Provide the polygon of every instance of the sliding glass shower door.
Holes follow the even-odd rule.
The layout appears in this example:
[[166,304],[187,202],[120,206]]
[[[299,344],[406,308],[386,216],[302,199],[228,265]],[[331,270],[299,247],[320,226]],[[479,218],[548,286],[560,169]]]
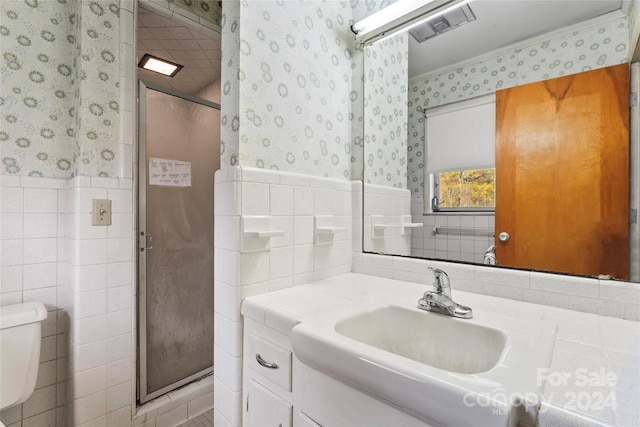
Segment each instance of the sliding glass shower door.
[[173,93],[147,83],[140,84],[139,221],[139,402],[145,402],[213,371],[213,298],[214,173],[219,168],[220,154],[220,117],[219,106],[197,98]]

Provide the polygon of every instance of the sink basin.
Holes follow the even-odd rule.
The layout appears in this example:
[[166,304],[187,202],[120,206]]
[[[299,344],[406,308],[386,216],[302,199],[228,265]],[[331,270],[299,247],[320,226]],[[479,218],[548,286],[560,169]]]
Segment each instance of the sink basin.
[[353,316],[337,323],[335,329],[338,334],[391,353],[447,371],[466,374],[474,374],[488,371],[497,364],[506,344],[506,335],[498,330],[469,322],[438,315],[424,315],[428,313],[405,309],[395,306],[385,306]]
[[294,354],[305,365],[363,392],[431,425],[438,426],[455,426],[508,427],[517,425],[521,417],[537,407],[537,399],[543,390],[537,372],[549,367],[556,333],[555,325],[519,321],[491,312],[474,309],[474,319],[459,319],[406,306],[386,304],[374,301],[363,306],[355,306],[305,319],[292,329],[291,338]]

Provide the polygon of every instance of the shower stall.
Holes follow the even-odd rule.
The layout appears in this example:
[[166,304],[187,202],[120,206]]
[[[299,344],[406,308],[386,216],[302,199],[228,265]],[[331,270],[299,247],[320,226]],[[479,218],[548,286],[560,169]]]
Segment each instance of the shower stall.
[[203,99],[169,90],[148,82],[141,82],[140,86],[138,231],[138,401],[143,403],[208,374],[213,371],[214,321],[213,247],[214,243],[214,174],[220,165],[220,106]]

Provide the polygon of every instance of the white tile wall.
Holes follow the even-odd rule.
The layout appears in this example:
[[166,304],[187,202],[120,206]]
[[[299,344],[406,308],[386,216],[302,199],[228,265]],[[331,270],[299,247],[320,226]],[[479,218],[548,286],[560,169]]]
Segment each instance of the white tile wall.
[[[77,178],[73,180],[25,179],[2,176],[2,202],[3,230],[8,213],[10,225],[20,225],[17,229],[3,235],[1,304],[38,300],[47,306],[50,315],[43,326],[40,370],[37,388],[32,397],[25,403],[2,413],[2,420],[8,425],[21,421],[25,425],[72,425],[99,420],[117,412],[121,418],[126,406],[130,418],[132,398],[107,401],[107,376],[111,384],[130,390],[124,396],[131,397],[132,383],[131,371],[132,315],[132,273],[133,223],[131,209],[133,202],[132,184],[126,180]],[[114,238],[108,238],[106,226],[99,231],[89,225],[91,198],[111,198],[114,202],[114,209],[128,213]],[[127,255],[117,263],[108,264],[107,248],[114,242]],[[113,373],[112,366],[126,366],[127,376]],[[68,347],[73,357],[66,359]],[[94,182],[106,188],[92,187]],[[67,400],[70,411],[65,415]]]
[[65,218],[66,179],[39,179],[4,176],[0,178],[1,247],[0,260],[1,270],[0,305],[11,304],[36,300],[44,303],[48,311],[48,317],[42,325],[41,363],[35,391],[31,398],[22,404],[0,413],[0,419],[7,425],[47,425],[65,425],[63,410],[59,415],[57,409],[65,407],[64,394],[66,374],[64,367],[66,363],[67,317],[65,312],[64,277],[65,260],[64,241],[66,227]]
[[[365,215],[363,221],[363,246],[365,251],[384,254],[411,255],[412,234],[419,228],[405,228],[401,226],[404,216],[411,216],[411,194],[409,190],[364,183],[364,211]],[[393,226],[385,229],[372,230],[372,224],[384,224]]]
[[[487,236],[487,232],[494,232],[495,216],[491,214],[457,215],[449,214],[418,214],[414,212],[412,222],[422,222],[424,227],[414,229],[411,242],[411,255],[420,258],[431,258],[470,262],[483,263],[484,253],[492,245],[495,240],[494,236]],[[434,226],[448,227],[449,232],[435,234]],[[467,232],[469,229],[481,232],[477,234]]]
[[354,252],[352,272],[370,274],[428,284],[432,283],[432,276],[428,271],[429,266],[445,270],[450,275],[452,291],[459,290],[529,302],[584,312],[597,314],[631,320],[640,320],[640,287],[638,283],[534,272],[504,268],[479,266],[439,261],[406,258]]
[[[130,178],[97,178],[77,177],[68,181],[67,205],[69,217],[73,220],[67,225],[68,232],[66,241],[67,259],[70,277],[67,289],[70,321],[69,348],[72,356],[67,370],[69,382],[67,393],[68,405],[68,425],[103,424],[109,419],[124,420],[124,412],[128,413],[130,423],[134,389],[131,367],[134,363],[132,348],[134,337],[132,305],[134,300],[133,256],[135,247],[133,210],[134,196]],[[95,227],[90,225],[91,199],[104,198],[112,200],[112,209],[118,222],[113,233],[111,227]],[[113,371],[115,367],[126,367],[127,377]],[[119,390],[118,399],[114,398],[114,387]]]
[[[352,233],[352,205],[351,182],[250,168],[233,167],[217,172],[215,192],[216,224],[220,230],[215,239],[215,257],[216,261],[215,282],[216,341],[214,356],[216,361],[215,380],[216,425],[239,426],[241,417],[242,326],[240,312],[241,298],[281,289],[351,271]],[[269,250],[241,253],[242,232],[240,219],[244,215],[270,215],[272,229],[285,230],[285,236],[273,238]],[[314,215],[334,215],[331,219],[337,227],[347,227],[347,232],[335,234],[328,243],[316,244],[314,237]]]

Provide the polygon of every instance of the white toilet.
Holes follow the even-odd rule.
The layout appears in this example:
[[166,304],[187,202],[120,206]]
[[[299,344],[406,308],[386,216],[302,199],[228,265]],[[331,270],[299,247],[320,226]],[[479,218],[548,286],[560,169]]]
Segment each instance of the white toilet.
[[0,307],[0,411],[21,403],[28,399],[34,391],[39,367],[41,339],[41,322],[47,318],[47,310],[41,302],[29,302],[20,304],[8,305]]

